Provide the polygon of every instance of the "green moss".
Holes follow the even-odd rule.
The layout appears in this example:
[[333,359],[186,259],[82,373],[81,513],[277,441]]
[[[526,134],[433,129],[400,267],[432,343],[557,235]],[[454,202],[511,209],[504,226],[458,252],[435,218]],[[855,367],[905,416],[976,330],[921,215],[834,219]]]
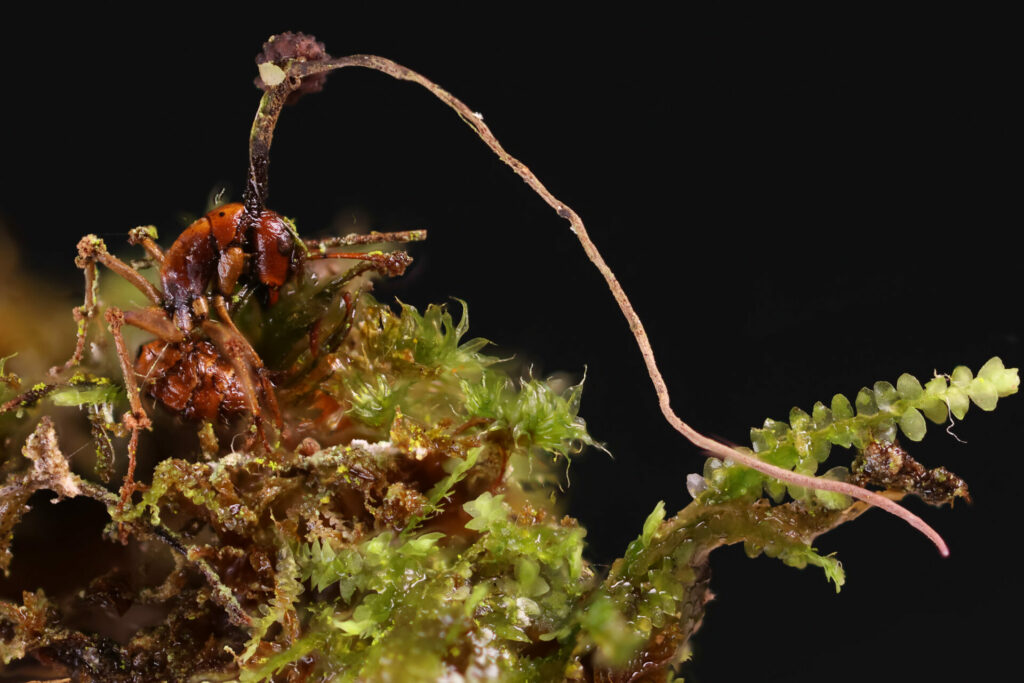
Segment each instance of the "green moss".
[[[516,383],[482,350],[484,340],[462,341],[467,331],[466,306],[457,325],[444,307],[431,306],[422,314],[405,304],[396,312],[364,295],[351,313],[341,342],[303,366],[282,393],[284,410],[304,413],[308,434],[338,440],[338,414],[352,421],[349,433],[328,447],[232,451],[219,446],[213,425],[204,425],[200,450],[158,462],[147,490],[122,509],[101,496],[121,530],[160,538],[178,553],[181,576],[196,575],[205,587],[183,595],[180,607],[201,621],[226,612],[230,626],[203,631],[221,654],[201,657],[181,643],[156,664],[152,654],[167,647],[152,636],[186,628],[176,616],[97,666],[111,680],[139,673],[142,660],[148,675],[232,673],[247,681],[310,674],[342,680],[434,680],[455,673],[522,681],[664,669],[683,656],[687,639],[701,620],[708,589],[708,555],[719,546],[742,543],[748,555],[766,554],[796,568],[819,566],[839,590],[845,579],[839,560],[813,548],[816,537],[866,509],[839,495],[789,489],[795,501],[779,505],[787,489],[756,472],[710,459],[696,501],[670,519],[659,502],[636,539],[603,578],[585,561],[585,531],[573,520],[555,516],[546,497],[530,496],[531,478],[509,468],[518,458],[568,457],[593,440],[577,413],[583,383],[558,394],[536,378]],[[966,493],[966,485],[945,469],[925,470],[890,442],[898,424],[909,437],[920,437],[920,416],[940,417],[934,403],[956,405],[960,394],[984,408],[1016,389],[1016,373],[993,359],[975,376],[964,368],[923,385],[909,376],[860,391],[856,409],[841,395],[806,412],[794,408],[786,422],[768,420],[751,434],[755,453],[774,464],[813,474],[834,445],[861,447],[852,471],[835,467],[824,475],[910,492],[939,503]],[[69,636],[61,616],[37,595],[20,606],[3,603],[0,616],[14,635],[1,645],[8,661]],[[88,405],[99,455],[111,455],[112,402],[124,401],[115,384],[82,373],[63,385],[45,385],[55,405]],[[9,475],[0,520],[6,569],[20,508],[32,491],[52,485],[29,474]],[[291,314],[275,317],[275,325],[306,327],[306,317]],[[301,344],[306,335],[283,331],[265,336]],[[312,298],[323,293],[322,285],[305,291]]]
[[[762,427],[750,430],[753,453],[766,462],[812,476],[830,454],[833,445],[862,451],[871,443],[894,443],[898,429],[911,441],[922,441],[926,432],[926,417],[936,423],[945,422],[951,412],[958,420],[963,418],[972,402],[984,410],[994,410],[998,399],[1017,392],[1019,381],[1017,369],[1006,369],[999,358],[992,358],[980,369],[977,378],[966,366],[957,366],[950,375],[938,375],[924,385],[909,374],[901,375],[895,387],[887,382],[877,382],[872,389],[862,388],[856,398],[856,415],[847,398],[838,393],[832,400],[831,409],[817,402],[810,415],[798,408],[792,409],[789,424],[767,418]],[[703,473],[707,488],[699,495],[700,502],[711,503],[740,498],[751,499],[760,497],[761,489],[778,502],[787,488],[769,477],[735,465],[709,459]],[[788,486],[790,496],[809,504],[817,502],[844,507],[849,502],[824,493]],[[840,472],[834,470],[832,476],[844,477]]]

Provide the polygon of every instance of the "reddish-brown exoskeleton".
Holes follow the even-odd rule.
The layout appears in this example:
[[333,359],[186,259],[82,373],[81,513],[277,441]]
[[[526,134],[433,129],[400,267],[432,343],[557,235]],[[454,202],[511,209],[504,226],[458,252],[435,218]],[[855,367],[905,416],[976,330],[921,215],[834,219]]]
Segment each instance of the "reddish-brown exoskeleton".
[[[140,397],[140,387],[174,413],[188,419],[228,422],[240,416],[249,416],[260,440],[266,446],[263,415],[269,412],[280,431],[282,423],[269,373],[255,350],[235,324],[228,301],[260,288],[268,305],[276,303],[280,288],[310,259],[336,258],[362,260],[366,267],[390,275],[400,275],[411,261],[405,252],[356,253],[329,251],[332,247],[358,243],[410,241],[424,237],[423,231],[348,236],[326,240],[300,240],[290,222],[275,212],[263,209],[246,230],[242,203],[221,205],[191,224],[164,253],[155,242],[156,232],[152,227],[140,227],[129,232],[129,242],[143,247],[160,272],[160,288],[153,286],[133,266],[110,254],[102,240],[91,234],[79,241],[76,263],[86,274],[85,304],[74,311],[79,328],[75,353],[60,371],[82,362],[88,322],[99,311],[95,292],[98,262],[127,279],[154,304],[135,311],[109,307],[104,315],[113,336],[131,408],[121,420],[130,433],[129,466],[122,492],[122,504],[136,487],[133,479],[139,431],[151,424]],[[127,324],[155,334],[157,339],[144,345],[136,361],[132,363],[120,328]]]

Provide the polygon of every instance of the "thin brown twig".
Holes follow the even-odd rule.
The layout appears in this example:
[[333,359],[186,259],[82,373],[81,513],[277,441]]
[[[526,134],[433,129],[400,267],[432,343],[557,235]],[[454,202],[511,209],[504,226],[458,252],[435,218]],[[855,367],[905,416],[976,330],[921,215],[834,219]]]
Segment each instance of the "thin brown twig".
[[29,495],[40,489],[48,489],[65,498],[84,496],[100,502],[106,507],[108,515],[121,526],[121,535],[129,534],[141,540],[153,538],[165,543],[205,577],[211,588],[211,599],[225,610],[234,624],[245,627],[252,626],[253,620],[241,606],[231,590],[224,584],[216,570],[197,548],[188,546],[176,533],[158,521],[153,521],[148,514],[128,513],[123,512],[123,499],[99,485],[83,478],[71,471],[67,456],[61,451],[53,420],[44,415],[26,442],[23,452],[34,464],[28,472],[9,475],[0,490],[0,500],[6,500],[23,490]]
[[[624,290],[589,236],[582,220],[576,212],[555,197],[526,165],[506,151],[480,116],[452,94],[420,74],[388,59],[372,55],[352,55],[334,59],[290,63],[286,70],[288,78],[264,97],[264,104],[272,106],[262,108],[256,123],[262,115],[276,122],[278,111],[270,111],[274,102],[283,103],[286,93],[295,89],[304,77],[352,66],[367,68],[382,72],[399,80],[409,81],[422,86],[455,111],[483,142],[562,218],[568,221],[589,259],[602,275],[627,322],[637,343],[657,396],[660,409],[667,422],[692,443],[717,458],[734,462],[791,485],[843,494],[880,508],[904,520],[931,540],[943,556],[949,556],[948,547],[940,535],[919,517],[880,494],[845,482],[807,476],[773,465],[705,436],[683,421],[671,408],[669,390],[657,364],[654,352],[642,323]],[[260,180],[266,181],[268,160],[263,157],[257,171]],[[269,134],[266,140],[261,140],[269,151]]]

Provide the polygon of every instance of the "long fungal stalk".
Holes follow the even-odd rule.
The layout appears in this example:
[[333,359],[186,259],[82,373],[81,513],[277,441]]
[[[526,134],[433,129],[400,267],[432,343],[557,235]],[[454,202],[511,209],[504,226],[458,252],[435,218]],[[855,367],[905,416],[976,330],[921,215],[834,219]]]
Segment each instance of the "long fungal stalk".
[[903,520],[927,537],[944,557],[949,555],[949,548],[939,533],[918,516],[883,495],[847,482],[814,477],[783,468],[706,436],[685,422],[672,408],[669,390],[642,322],[625,291],[590,237],[582,219],[574,210],[552,194],[527,165],[506,151],[480,115],[455,96],[424,76],[391,60],[373,55],[357,54],[335,59],[323,52],[304,57],[276,62],[267,57],[259,66],[265,90],[251,133],[249,181],[246,190],[246,206],[254,220],[264,205],[268,174],[270,144],[279,114],[284,104],[300,94],[305,82],[312,79],[322,79],[328,72],[349,67],[360,67],[379,71],[396,79],[415,83],[425,88],[458,114],[480,139],[562,218],[568,222],[589,259],[600,272],[627,322],[639,349],[657,396],[660,410],[668,423],[694,445],[721,461],[731,461],[791,486],[801,487],[848,496],[884,510]]

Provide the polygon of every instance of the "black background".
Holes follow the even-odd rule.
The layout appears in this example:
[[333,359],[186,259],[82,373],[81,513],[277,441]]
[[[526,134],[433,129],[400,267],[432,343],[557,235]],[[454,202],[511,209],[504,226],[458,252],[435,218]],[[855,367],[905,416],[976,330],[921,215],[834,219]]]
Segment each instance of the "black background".
[[[202,14],[152,17],[115,30],[112,17],[61,17],[67,29],[23,27],[0,48],[4,76],[0,168],[0,218],[24,251],[24,262],[80,297],[73,245],[86,232],[100,233],[112,246],[134,225],[154,223],[168,244],[186,216],[202,212],[211,189],[226,182],[238,197],[245,172],[247,136],[258,99],[253,58],[267,35],[287,29],[315,33],[334,55],[363,52],[385,55],[430,77],[481,113],[503,144],[582,217],[644,320],[681,416],[699,429],[743,445],[750,426],[874,382],[908,372],[924,378],[962,363],[976,369],[993,354],[1020,365],[1019,263],[1008,206],[1018,186],[1009,106],[1014,97],[996,17],[731,17],[710,22],[643,13],[596,17],[588,11],[484,16],[467,4],[447,16],[341,9],[332,17],[245,19]],[[482,145],[455,115],[417,86],[355,68],[331,75],[326,89],[284,112],[272,153],[270,207],[296,218],[303,233],[337,232],[361,215],[376,229],[430,228],[409,276],[378,291],[419,306],[457,296],[470,303],[471,334],[493,339],[500,355],[516,354],[540,374],[588,371],[581,413],[615,458],[589,451],[572,466],[568,510],[587,526],[590,558],[604,565],[620,554],[659,499],[671,510],[686,505],[685,476],[702,467],[703,457],[663,422],[640,358],[614,302],[564,223]],[[799,572],[733,548],[714,554],[715,600],[694,643],[696,660],[684,668],[687,681],[955,680],[1009,663],[1020,596],[1013,557],[1019,532],[1016,504],[1021,400],[1013,397],[990,416],[974,408],[957,431],[963,446],[935,427],[912,452],[928,465],[945,464],[969,480],[976,503],[939,511],[908,503],[944,534],[953,552],[946,560],[905,524],[876,511],[818,541],[821,552],[839,552],[849,583],[837,597],[816,568]]]

